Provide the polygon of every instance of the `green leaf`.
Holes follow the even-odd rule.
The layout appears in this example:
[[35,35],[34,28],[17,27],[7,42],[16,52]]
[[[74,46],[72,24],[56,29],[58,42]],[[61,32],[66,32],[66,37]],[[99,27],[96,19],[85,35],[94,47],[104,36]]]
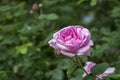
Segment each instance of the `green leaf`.
[[0,71],[0,80],[8,80],[8,79],[7,75],[5,71]]
[[115,80],[120,79],[120,74],[113,74],[115,75],[110,75],[109,78],[113,79],[117,79]]
[[45,19],[47,15],[45,14],[43,14],[38,17],[40,20]]
[[46,19],[51,20],[55,20],[59,18],[57,14],[53,13],[49,14],[48,14],[46,18]]
[[29,46],[30,47],[34,44],[32,42],[28,42],[28,43],[22,45],[18,47],[16,54],[17,52],[17,54],[21,53],[22,54],[26,54]]
[[76,69],[72,75],[72,77],[70,77],[70,80],[83,80],[83,76],[84,72],[83,70],[78,68],[79,69]]
[[76,64],[74,64],[68,68],[67,72],[67,76],[70,77],[70,76],[77,67]]
[[97,75],[103,73],[109,66],[109,64],[107,63],[101,63],[96,65],[91,69],[91,73]]
[[92,0],[90,3],[91,6],[95,6],[97,4],[97,0]]
[[24,46],[24,45],[20,47],[19,50],[21,54],[26,54],[27,52],[27,48],[28,50],[27,46]]
[[91,74],[90,74],[86,76],[83,80],[96,80],[96,77]]
[[85,1],[86,0],[80,0],[77,2],[77,6],[78,5]]
[[3,38],[3,35],[0,35],[0,40],[4,39]]
[[16,73],[17,73],[19,69],[21,66],[20,62],[19,64],[15,65],[13,68],[13,72]]
[[69,60],[67,59],[62,59],[58,66],[58,68],[65,70],[69,68],[71,64]]
[[62,70],[61,69],[57,69],[53,71],[52,75],[52,79],[50,80],[64,80],[64,75]]
[[28,42],[26,45],[29,47],[33,45],[33,43],[32,42]]
[[107,76],[106,76],[101,79],[103,80],[112,80]]

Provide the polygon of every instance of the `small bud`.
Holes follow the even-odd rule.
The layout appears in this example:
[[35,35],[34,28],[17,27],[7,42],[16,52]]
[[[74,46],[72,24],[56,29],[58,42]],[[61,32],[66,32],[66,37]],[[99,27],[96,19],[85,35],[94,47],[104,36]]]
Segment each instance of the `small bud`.
[[37,10],[38,8],[38,4],[36,3],[35,2],[32,6],[33,11],[34,10]]
[[29,13],[32,14],[33,14],[33,10],[30,10]]
[[39,7],[43,7],[43,4],[41,3],[40,2]]

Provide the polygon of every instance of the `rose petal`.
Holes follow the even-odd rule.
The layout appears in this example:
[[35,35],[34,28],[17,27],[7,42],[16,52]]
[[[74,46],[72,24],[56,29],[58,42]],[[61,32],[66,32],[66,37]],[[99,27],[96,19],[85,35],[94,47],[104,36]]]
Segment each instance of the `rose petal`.
[[77,55],[79,55],[90,56],[90,50],[86,51],[88,52],[81,53],[77,53]]
[[89,43],[90,46],[93,46],[94,44],[92,40],[90,40]]
[[58,47],[56,45],[56,41],[57,40],[53,39],[48,42],[50,46],[56,49],[58,49]]
[[88,35],[91,36],[89,30],[87,28],[83,28],[81,32],[83,32],[81,33],[85,35],[88,36]]
[[53,34],[53,38],[56,39],[59,37],[59,32],[57,32]]
[[77,29],[76,27],[76,32],[79,33],[81,33],[81,30],[84,28],[82,27],[78,27]]
[[61,50],[69,50],[69,48],[59,43],[56,43],[56,46]]
[[87,45],[82,47],[77,51],[77,55],[83,55],[90,56],[90,46],[93,45],[93,41],[91,39]]
[[103,78],[103,77],[107,76],[111,74],[114,74],[115,70],[115,68],[113,67],[108,68],[107,71],[106,69],[104,73],[97,75],[97,76],[98,78],[95,78],[97,79],[95,80],[100,80],[98,79],[99,78]]
[[67,56],[72,57],[76,55],[74,54],[69,52],[63,51],[61,51],[61,53]]
[[[91,72],[92,67],[93,67],[97,64],[91,61],[87,61],[89,62],[86,62],[86,66],[84,68],[89,75]],[[88,74],[84,73],[83,76],[84,77]]]
[[106,70],[105,71],[103,74],[106,76],[110,74],[113,74],[115,70],[115,68],[113,67],[111,67]]
[[84,55],[89,56],[89,53],[86,53],[88,50],[89,52],[90,46],[83,46],[85,47],[81,47],[77,52],[77,55]]
[[89,61],[85,64],[87,65],[83,68],[89,73],[91,72],[91,68],[97,64],[91,61]]

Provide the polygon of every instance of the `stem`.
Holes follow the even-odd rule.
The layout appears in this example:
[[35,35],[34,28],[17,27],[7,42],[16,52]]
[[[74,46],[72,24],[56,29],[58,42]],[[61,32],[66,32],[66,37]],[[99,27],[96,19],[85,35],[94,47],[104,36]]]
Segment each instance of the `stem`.
[[83,68],[83,66],[81,62],[81,59],[77,56],[75,56],[77,62],[79,67],[88,75],[87,71]]

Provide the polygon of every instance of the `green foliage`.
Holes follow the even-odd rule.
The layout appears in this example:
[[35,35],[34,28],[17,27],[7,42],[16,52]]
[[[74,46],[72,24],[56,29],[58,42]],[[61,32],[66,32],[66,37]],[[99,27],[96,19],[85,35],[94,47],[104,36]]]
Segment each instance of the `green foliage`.
[[83,80],[96,80],[96,77],[90,74],[86,76]]
[[62,71],[62,70],[57,69],[54,71],[52,72],[56,74],[52,74],[52,76],[51,80],[63,80],[64,79],[64,75]]
[[72,73],[72,74],[71,78],[68,80],[83,80],[83,77],[82,76],[84,72],[82,71],[84,70],[78,69],[76,70]]
[[78,5],[85,1],[86,0],[79,0],[77,3]]
[[24,54],[26,54],[28,49],[28,47],[32,46],[32,43],[30,41],[29,43],[22,45],[19,47],[18,48],[16,53],[19,54],[19,53]]
[[[91,73],[97,75],[102,74],[108,67],[109,69],[109,64],[107,63],[101,63],[96,65],[91,69]],[[104,66],[104,67],[103,68],[103,66]]]
[[[77,69],[79,68],[73,69],[68,69],[72,64],[71,63],[69,59],[56,57],[55,58],[54,51],[50,46],[49,48],[48,42],[52,37],[53,33],[62,28],[65,26],[72,25],[83,25],[83,26],[88,28],[91,32],[92,36],[91,36],[94,42],[94,45],[91,50],[91,56],[89,57],[81,57],[83,63],[87,61],[91,60],[97,63],[107,62],[108,63],[116,68],[115,74],[110,76],[111,77],[105,77],[109,79],[115,79],[119,78],[120,70],[120,54],[119,56],[120,50],[120,35],[119,37],[120,31],[120,5],[119,7],[120,1],[118,0],[64,0],[34,0],[36,1],[30,0],[1,0],[0,3],[0,58],[0,80],[83,80],[83,70]],[[37,10],[33,10],[32,5],[36,2],[39,6]],[[103,73],[103,71],[106,68],[101,66],[98,71],[96,72],[94,71],[92,72],[97,74],[100,69]],[[87,80],[92,79],[91,74],[84,79]],[[67,69],[69,73],[72,76],[68,78],[67,73]],[[89,19],[90,16],[93,19]],[[87,18],[88,22],[86,20]]]
[[70,76],[76,68],[77,67],[76,64],[74,64],[68,68],[67,72],[67,76],[70,77]]
[[115,75],[110,75],[109,78],[112,79],[116,79],[114,80],[120,79],[120,74],[113,74]]
[[39,16],[39,19],[43,19],[50,20],[55,20],[59,18],[57,14],[53,13],[49,13],[51,14],[44,14]]
[[5,71],[0,71],[0,80],[8,80],[8,79],[7,75]]
[[97,0],[92,0],[90,4],[91,6],[95,6],[97,4]]

